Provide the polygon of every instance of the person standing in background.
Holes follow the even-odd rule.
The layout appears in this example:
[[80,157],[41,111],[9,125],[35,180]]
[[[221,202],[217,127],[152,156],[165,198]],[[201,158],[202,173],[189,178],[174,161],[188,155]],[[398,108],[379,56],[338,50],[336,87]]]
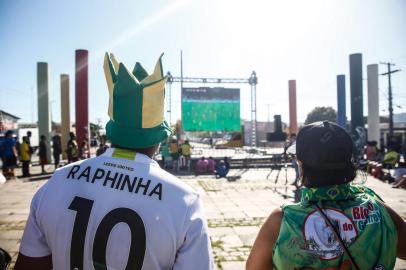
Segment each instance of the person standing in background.
[[105,152],[108,147],[106,145],[104,141],[102,141],[99,145],[98,149],[96,151],[96,156],[100,156],[101,155]]
[[22,142],[20,145],[20,157],[22,164],[22,177],[29,177],[30,175],[29,170],[29,166],[31,158],[31,155],[27,136],[23,136],[22,141]]
[[179,150],[178,143],[176,139],[173,139],[170,144],[169,146],[170,152],[172,158],[173,170],[175,172],[177,172],[179,168],[179,163],[178,165],[179,160],[179,156],[180,156]]
[[31,158],[34,153],[34,150],[32,146],[31,145],[31,141],[32,133],[31,131],[27,131],[26,135],[28,139],[27,138],[28,142],[30,154],[30,156]]
[[53,157],[54,159],[55,171],[58,167],[60,162],[60,156],[62,152],[61,139],[62,138],[58,135],[54,135],[52,138]]
[[171,166],[172,158],[170,154],[169,147],[167,143],[165,141],[161,146],[161,154],[163,162],[163,168],[166,169]]
[[81,160],[86,159],[90,157],[89,145],[87,139],[84,139],[80,146],[79,151],[79,157]]
[[190,144],[188,140],[184,140],[186,141],[181,145],[181,152],[185,159],[185,163],[186,163],[184,167],[186,167],[189,172],[190,170],[190,162],[192,150],[192,146]]
[[67,144],[67,149],[68,163],[70,163],[78,161],[78,153],[79,155],[78,146],[76,140],[75,134],[72,132],[70,132],[70,139]]
[[17,165],[17,159],[18,155],[16,147],[16,142],[14,138],[13,137],[13,131],[9,130],[5,133],[5,138],[0,151],[3,163],[3,172],[4,176],[8,179],[13,178],[15,178],[15,168]]
[[44,174],[46,173],[45,166],[47,163],[48,165],[47,153],[48,149],[47,151],[46,141],[46,137],[45,135],[41,135],[40,137],[39,148],[39,153],[38,153],[40,160],[41,169],[41,173]]

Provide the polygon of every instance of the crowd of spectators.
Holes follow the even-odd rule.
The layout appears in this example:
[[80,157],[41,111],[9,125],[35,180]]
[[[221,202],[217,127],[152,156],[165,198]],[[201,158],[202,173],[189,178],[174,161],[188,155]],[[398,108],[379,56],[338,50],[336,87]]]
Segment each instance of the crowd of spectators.
[[[17,177],[15,169],[21,166],[22,172],[22,177],[27,177],[31,176],[30,167],[32,164],[32,158],[36,151],[37,153],[42,174],[48,173],[46,169],[46,165],[50,164],[49,153],[52,153],[52,157],[54,162],[54,167],[55,171],[60,166],[61,156],[63,153],[62,149],[61,136],[57,134],[50,139],[51,150],[48,146],[48,138],[44,135],[40,135],[40,140],[38,145],[38,149],[34,149],[31,144],[31,133],[29,130],[26,135],[22,137],[22,141],[20,143],[12,130],[8,130],[4,136],[0,143],[0,154],[2,165],[2,174],[7,179],[13,179]],[[90,149],[88,141],[84,140],[78,147],[75,134],[70,131],[70,138],[66,147],[67,163],[75,162],[81,159],[85,159],[90,157]],[[96,155],[102,154],[107,148],[104,140],[102,142],[97,150]]]
[[193,153],[193,147],[190,143],[189,140],[185,140],[183,143],[179,143],[177,139],[173,138],[169,142],[165,142],[161,144],[160,152],[162,160],[162,165],[164,169],[169,170],[176,173],[181,172],[186,172],[188,173],[193,172],[197,175],[213,175],[217,178],[226,177],[230,169],[230,165],[227,157],[224,157],[224,159],[216,161],[213,157],[208,157],[202,156],[193,163],[191,157]]
[[388,143],[387,149],[379,149],[377,141],[369,141],[366,146],[364,151],[365,165],[366,163],[365,169],[367,172],[376,178],[389,183],[395,188],[406,188],[406,165],[405,161],[406,155],[405,151],[406,149],[406,143],[402,146],[392,143]]

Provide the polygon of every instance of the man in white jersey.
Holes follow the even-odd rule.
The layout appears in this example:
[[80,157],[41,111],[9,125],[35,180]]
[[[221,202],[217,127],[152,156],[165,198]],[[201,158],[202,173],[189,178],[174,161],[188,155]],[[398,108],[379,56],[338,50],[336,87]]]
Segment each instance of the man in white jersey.
[[113,55],[106,54],[104,66],[110,96],[109,107],[110,120],[106,126],[107,135],[113,146],[100,156],[71,164],[57,170],[51,178],[35,195],[32,201],[30,213],[20,247],[20,252],[15,266],[16,270],[29,269],[138,269],[182,269],[205,270],[214,268],[206,222],[199,195],[175,177],[161,169],[152,157],[158,149],[159,143],[170,135],[170,130],[163,118],[165,80],[160,58],[153,73],[149,75],[138,62],[131,73],[122,63],[118,64]]

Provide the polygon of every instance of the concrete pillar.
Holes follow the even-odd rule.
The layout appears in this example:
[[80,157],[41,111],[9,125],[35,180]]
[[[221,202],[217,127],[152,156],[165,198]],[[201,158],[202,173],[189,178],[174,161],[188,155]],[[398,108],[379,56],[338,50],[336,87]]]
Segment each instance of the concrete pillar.
[[89,141],[90,131],[89,127],[88,110],[88,50],[75,50],[75,61],[76,65],[75,72],[75,92],[76,130],[77,140],[79,147],[85,138]]
[[344,128],[346,127],[346,100],[345,81],[345,75],[337,75],[337,124]]
[[378,64],[372,64],[367,66],[368,92],[368,140],[373,141],[380,142],[379,118],[379,81],[378,79],[379,75],[378,68]]
[[44,135],[46,136],[46,142],[47,150],[48,162],[51,162],[51,149],[50,145],[51,137],[51,123],[50,114],[49,91],[49,75],[48,64],[45,62],[37,62],[37,79],[38,101],[38,128],[39,136]]
[[66,152],[67,148],[67,144],[69,140],[69,134],[71,125],[70,122],[70,110],[69,87],[69,75],[65,74],[61,74],[60,76],[61,84],[61,135],[62,153],[63,159],[67,159],[67,155]]
[[351,103],[351,130],[354,135],[356,127],[360,127],[364,128],[363,109],[363,100],[362,67],[362,53],[350,54],[350,81]]
[[296,80],[289,80],[289,133],[292,134],[297,134],[298,129],[297,122],[297,112],[296,93]]

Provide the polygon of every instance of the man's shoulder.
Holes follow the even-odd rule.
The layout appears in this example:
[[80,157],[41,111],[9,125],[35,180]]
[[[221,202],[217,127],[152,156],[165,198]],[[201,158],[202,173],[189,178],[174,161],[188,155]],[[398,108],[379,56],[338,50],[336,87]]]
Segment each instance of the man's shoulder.
[[154,168],[151,172],[153,176],[157,178],[157,180],[161,181],[170,186],[182,192],[186,193],[197,194],[197,193],[192,187],[188,185],[177,177],[158,166],[154,166]]

